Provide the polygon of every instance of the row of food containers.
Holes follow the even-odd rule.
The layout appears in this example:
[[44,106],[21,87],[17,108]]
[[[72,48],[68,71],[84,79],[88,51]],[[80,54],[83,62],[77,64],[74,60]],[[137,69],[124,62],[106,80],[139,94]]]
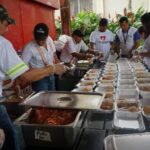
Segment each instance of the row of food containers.
[[[105,113],[109,113],[115,110],[114,117],[113,125],[112,126],[116,129],[133,129],[142,131],[145,130],[144,121],[143,123],[142,113],[148,120],[150,117],[149,118],[150,112],[149,105],[150,103],[148,97],[149,99],[150,91],[149,92],[150,85],[150,81],[149,76],[150,78],[150,73],[145,69],[144,65],[138,62],[130,62],[127,60],[120,60],[116,63],[107,63],[104,69],[102,70],[90,69],[77,85],[75,89],[73,90],[74,92],[78,91],[87,92],[103,92],[105,93],[105,97],[101,105],[99,110]],[[129,121],[126,120],[130,120],[130,124],[129,126]],[[124,118],[124,121],[122,121],[122,118]]]
[[[144,65],[139,62],[132,62],[125,59],[117,61],[117,64],[107,63],[104,70],[92,70],[88,71],[79,84],[77,84],[77,88],[73,90],[74,92],[86,89],[86,86],[93,86],[88,88],[91,90],[86,90],[86,92],[105,92],[105,97],[102,102],[99,110],[104,113],[108,113],[114,111],[114,116],[112,124],[112,127],[117,130],[124,130],[141,131],[145,131],[145,125],[143,120],[143,116],[148,120],[150,120],[150,99],[149,101],[150,93],[150,74],[147,69],[145,69]],[[150,143],[149,139],[150,135],[149,133],[139,133],[141,134],[110,135],[104,139],[104,144],[105,150],[125,150],[129,149],[136,150],[142,150],[140,149],[148,150],[150,146],[149,143]]]

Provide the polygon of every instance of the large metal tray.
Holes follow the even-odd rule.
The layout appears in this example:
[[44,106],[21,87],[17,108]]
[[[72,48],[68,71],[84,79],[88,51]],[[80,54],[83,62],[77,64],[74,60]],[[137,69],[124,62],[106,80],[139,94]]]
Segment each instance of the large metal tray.
[[16,120],[15,120],[14,124],[17,125],[21,126],[24,139],[27,146],[34,146],[38,147],[39,146],[45,148],[52,148],[72,147],[76,139],[80,132],[81,124],[79,124],[80,119],[82,120],[80,117],[81,113],[79,110],[73,122],[66,125],[57,125],[39,124],[30,124],[27,122],[26,121],[31,111],[31,109],[29,109],[29,110]]
[[118,112],[115,112],[114,115],[113,124],[113,128],[118,129],[122,129],[133,130],[144,131],[145,129],[145,127],[142,115],[139,113],[134,113],[122,111]]
[[103,101],[105,95],[102,93],[90,93],[72,92],[63,92],[65,91],[57,92],[50,92],[46,91],[48,92],[40,92],[32,96],[31,97],[26,99],[25,101],[20,104],[32,107],[39,107],[56,108],[74,109],[80,109],[95,110],[99,109],[100,106],[102,101]]
[[150,148],[150,133],[140,133],[138,134],[133,134],[117,135],[111,135],[105,138],[104,140],[104,144],[105,150],[149,150]]

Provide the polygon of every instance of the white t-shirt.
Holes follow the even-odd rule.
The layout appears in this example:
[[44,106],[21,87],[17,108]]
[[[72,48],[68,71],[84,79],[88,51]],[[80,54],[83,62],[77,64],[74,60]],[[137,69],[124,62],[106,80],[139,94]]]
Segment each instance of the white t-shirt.
[[47,64],[49,64],[53,65],[54,58],[54,54],[56,51],[53,41],[49,36],[46,40],[46,44],[47,48],[46,50],[44,47],[38,45],[34,40],[30,42],[24,47],[23,52],[21,57],[25,63],[29,65],[32,68],[41,68],[45,67],[45,65],[41,56],[39,53],[38,49],[40,49],[44,55],[46,60]]
[[102,32],[98,30],[94,31],[93,31],[90,36],[90,42],[93,43],[94,43],[96,51],[97,50],[98,50],[104,54],[102,55],[104,55],[102,59],[106,61],[108,59],[111,46],[111,44],[109,43],[113,42],[113,33],[109,30],[104,31],[106,32]]
[[123,34],[122,29],[119,29],[116,33],[116,35],[118,39],[119,40],[115,42],[119,42],[120,43],[121,55],[128,55],[134,45],[135,41],[140,39],[139,33],[138,33],[136,28],[132,27],[130,27],[128,31],[129,32],[124,33]]
[[2,94],[2,82],[7,75],[11,80],[12,78],[12,80],[16,78],[29,69],[26,65],[20,58],[17,54],[12,45],[8,40],[1,36],[0,37],[0,97]]
[[[144,46],[144,50],[148,51],[149,53],[150,51],[150,35],[145,39]],[[149,57],[145,57],[144,60],[144,61],[149,69],[150,69],[150,58]]]
[[[66,37],[66,40],[63,41],[65,44],[61,52],[60,59],[61,61],[69,63],[67,62],[70,62],[73,58],[71,54],[76,52],[78,53],[81,51],[79,50],[87,51],[88,49],[87,45],[85,44],[83,40],[82,39],[80,43],[76,43],[73,38],[66,35],[62,35]],[[61,40],[60,38],[59,40]]]

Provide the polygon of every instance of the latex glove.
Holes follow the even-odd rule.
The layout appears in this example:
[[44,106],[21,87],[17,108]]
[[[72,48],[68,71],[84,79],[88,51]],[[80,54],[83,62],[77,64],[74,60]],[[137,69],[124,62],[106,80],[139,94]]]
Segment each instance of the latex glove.
[[54,67],[54,73],[58,75],[60,75],[67,71],[68,69],[69,71],[69,67],[66,66],[62,64],[55,64]]
[[0,129],[0,150],[2,147],[5,139],[5,135],[2,129]]

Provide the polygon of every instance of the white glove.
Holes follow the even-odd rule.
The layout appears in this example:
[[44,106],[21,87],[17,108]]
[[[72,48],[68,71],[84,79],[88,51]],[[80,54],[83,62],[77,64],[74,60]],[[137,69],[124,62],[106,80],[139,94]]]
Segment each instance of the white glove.
[[62,64],[55,64],[54,67],[54,73],[58,75],[60,75],[67,71],[69,68],[66,66]]

